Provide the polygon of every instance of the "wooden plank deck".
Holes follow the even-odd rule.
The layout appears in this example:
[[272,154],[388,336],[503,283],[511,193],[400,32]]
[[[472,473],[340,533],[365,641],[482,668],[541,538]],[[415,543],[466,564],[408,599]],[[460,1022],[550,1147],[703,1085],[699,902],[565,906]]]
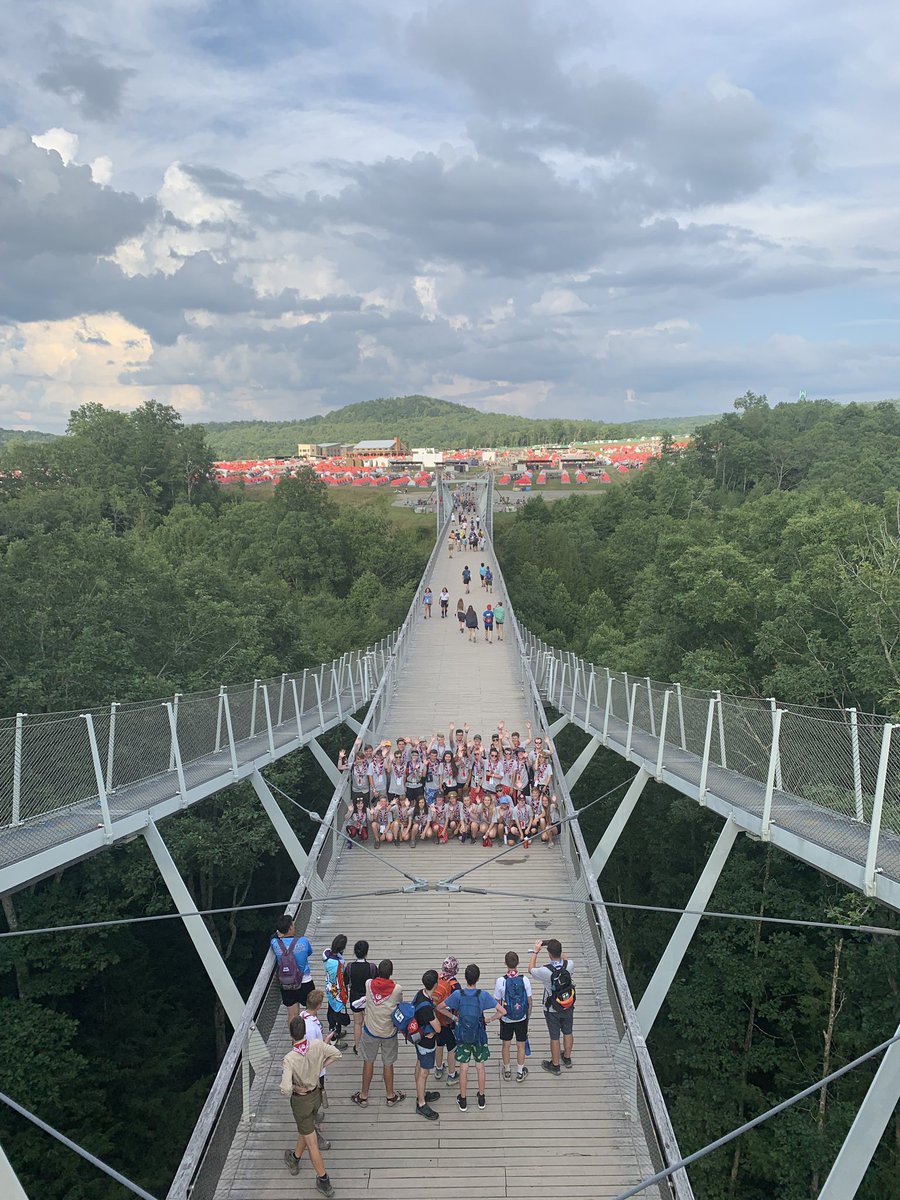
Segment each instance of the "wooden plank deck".
[[[485,1111],[476,1109],[474,1072],[470,1073],[468,1112],[456,1109],[457,1088],[438,1082],[440,1120],[432,1124],[415,1115],[414,1050],[401,1043],[395,1083],[408,1097],[399,1107],[388,1110],[378,1065],[366,1111],[352,1106],[349,1096],[360,1087],[361,1061],[349,1051],[329,1072],[326,1134],[333,1146],[324,1156],[338,1197],[397,1198],[463,1193],[477,1200],[558,1196],[608,1198],[640,1179],[647,1149],[635,1142],[635,1126],[627,1115],[614,1060],[616,1032],[607,1007],[596,954],[573,907],[545,901],[429,892],[325,903],[319,907],[310,931],[320,980],[320,954],[337,932],[371,941],[370,958],[391,957],[405,996],[411,999],[426,968],[438,966],[447,953],[482,966],[481,985],[492,990],[506,951],[514,947],[525,963],[535,938],[557,935],[573,960],[578,991],[573,1069],[554,1078],[539,1067],[550,1048],[539,1005],[532,1020],[530,1072],[524,1083],[502,1082],[497,1025],[489,1025],[491,1047]],[[455,618],[442,621],[438,614],[418,626],[405,673],[385,723],[385,734],[428,732],[465,719],[488,739],[498,720],[520,721],[523,705],[510,643],[472,646],[457,631]],[[289,1105],[278,1089],[281,1056],[290,1048],[285,1019],[279,1017],[270,1039],[273,1063],[253,1084],[255,1120],[237,1133],[216,1193],[217,1200],[275,1200],[316,1195],[312,1168],[304,1160],[299,1177],[291,1177],[281,1158],[296,1136]],[[537,843],[528,852],[519,849],[477,871],[470,880],[478,886],[566,895],[570,890],[562,853]],[[384,848],[384,856],[432,882],[489,858],[496,850],[453,844]],[[357,849],[342,853],[335,875],[343,894],[401,884],[405,881],[383,863]],[[465,561],[479,565],[481,555],[456,555],[451,564],[442,558],[432,584],[436,597],[445,579],[458,579]],[[471,594],[482,602],[485,595],[476,583]],[[451,591],[453,606],[462,587]]]

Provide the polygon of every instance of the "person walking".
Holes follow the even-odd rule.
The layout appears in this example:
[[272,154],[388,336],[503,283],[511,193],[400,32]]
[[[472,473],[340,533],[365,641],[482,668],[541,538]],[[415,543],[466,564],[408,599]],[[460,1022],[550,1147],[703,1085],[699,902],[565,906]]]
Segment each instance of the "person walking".
[[485,578],[484,576],[485,587],[488,593],[492,595],[493,573],[489,565],[485,569]]
[[306,936],[297,936],[293,917],[288,912],[276,923],[276,932],[270,943],[275,956],[282,1002],[287,1009],[288,1024],[297,1017],[314,985],[309,963],[312,946]]
[[480,969],[477,964],[469,964],[465,969],[466,987],[450,994],[443,1002],[445,1009],[457,1012],[458,1018],[456,1032],[457,1039],[456,1058],[460,1068],[459,1094],[457,1098],[457,1104],[460,1111],[467,1111],[467,1081],[469,1064],[474,1063],[476,1068],[477,1084],[476,1098],[478,1109],[483,1110],[486,1106],[486,1063],[490,1056],[486,1027],[486,1021],[505,1015],[505,1007],[486,991],[477,987],[480,976]]
[[433,602],[433,593],[431,587],[426,585],[423,595],[423,601],[424,619],[430,619]]
[[326,1065],[340,1060],[342,1056],[337,1048],[323,1040],[310,1040],[306,1033],[306,1023],[303,1017],[297,1015],[291,1023],[292,1048],[283,1059],[280,1091],[289,1098],[298,1133],[295,1149],[284,1151],[284,1160],[291,1175],[298,1175],[302,1155],[307,1152],[316,1175],[316,1189],[327,1198],[333,1196],[334,1192],[321,1152],[316,1130],[316,1119],[322,1103],[321,1074]]
[[394,1010],[403,998],[402,988],[392,980],[393,962],[386,958],[378,964],[375,977],[365,983],[365,1003],[363,1028],[358,1052],[363,1061],[361,1089],[351,1096],[351,1101],[359,1107],[367,1107],[375,1063],[380,1054],[383,1067],[383,1075],[388,1107],[392,1108],[406,1098],[404,1093],[394,1090],[394,1068],[398,1055],[398,1034],[392,1020]]
[[505,607],[501,598],[493,607],[494,617],[498,641],[502,642],[504,638]]
[[462,578],[464,585],[465,593],[469,595],[470,591],[471,572],[467,563],[464,567],[462,574]]
[[488,604],[482,615],[484,630],[485,642],[492,643],[493,637],[493,623],[494,617],[491,604]]
[[[571,974],[573,967],[572,960],[564,958],[560,941],[554,937],[546,941],[535,941],[529,965],[529,973],[532,978],[543,985],[543,1009],[550,1041],[551,1058],[540,1063],[543,1069],[556,1076],[561,1075],[561,1067],[572,1069],[573,1029],[573,1012],[575,1000],[575,990]],[[546,946],[550,962],[545,966],[537,966],[537,960],[540,950]]]
[[474,644],[477,640],[477,632],[479,627],[477,615],[473,606],[470,604],[466,611],[465,622],[469,635],[469,641]]
[[444,586],[441,591],[439,599],[441,611],[441,618],[445,619],[448,615],[450,598],[448,589]]
[[506,1010],[505,1016],[500,1021],[500,1033],[503,1068],[503,1079],[511,1080],[510,1047],[514,1036],[517,1044],[517,1067],[516,1082],[523,1082],[529,1073],[525,1063],[528,1027],[532,1006],[532,989],[530,979],[518,972],[519,956],[515,951],[509,951],[505,956],[506,972],[497,979],[494,991],[495,1000],[502,1002]]
[[461,598],[458,600],[456,613],[459,631],[461,635],[465,633],[466,611],[465,601]]
[[483,588],[485,587],[486,567],[484,562],[482,561],[480,565],[479,572],[480,576],[481,586]]

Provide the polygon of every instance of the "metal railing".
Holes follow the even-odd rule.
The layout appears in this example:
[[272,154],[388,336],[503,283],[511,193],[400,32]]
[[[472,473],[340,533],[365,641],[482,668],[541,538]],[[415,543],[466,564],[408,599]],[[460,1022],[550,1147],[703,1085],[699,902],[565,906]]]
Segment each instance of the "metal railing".
[[[900,737],[895,724],[855,709],[817,708],[691,688],[598,668],[569,652],[554,648],[523,629],[523,648],[543,696],[562,713],[599,735],[606,746],[614,740],[627,757],[650,757],[650,770],[660,779],[665,768],[690,775],[702,805],[711,789],[713,772],[720,782],[726,770],[729,797],[759,817],[764,838],[798,812],[820,828],[832,849],[855,862],[864,861],[864,891],[874,896],[879,861],[900,865],[893,837],[889,847],[884,835],[900,835]],[[814,839],[818,836],[814,827],[807,834]]]

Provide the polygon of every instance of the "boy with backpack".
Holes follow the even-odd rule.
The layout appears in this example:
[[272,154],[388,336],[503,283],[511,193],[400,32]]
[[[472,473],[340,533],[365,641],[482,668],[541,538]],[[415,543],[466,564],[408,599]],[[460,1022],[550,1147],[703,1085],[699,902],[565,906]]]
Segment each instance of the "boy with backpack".
[[[459,990],[460,986],[457,978],[459,963],[457,957],[449,956],[442,963],[439,979],[433,991],[433,996],[441,1029],[436,1039],[436,1063],[434,1074],[436,1080],[442,1079],[446,1068],[447,1074],[447,1086],[451,1086],[459,1081],[459,1071],[456,1065],[455,1049],[457,1044],[453,1026],[453,1019],[444,1006],[444,1002],[448,996]],[[442,1063],[445,1048],[447,1052],[447,1067]]]
[[456,1058],[461,1070],[457,1104],[460,1111],[467,1112],[467,1080],[469,1063],[475,1063],[477,1076],[477,1105],[480,1110],[486,1107],[486,1062],[490,1056],[485,1022],[505,1015],[505,1007],[486,991],[477,987],[481,969],[475,964],[469,964],[465,969],[466,987],[448,996],[443,1002],[446,1009],[457,1013],[456,1035],[457,1039]]
[[304,936],[296,936],[293,917],[287,912],[276,924],[276,932],[270,943],[276,959],[276,967],[283,1005],[288,1009],[288,1024],[296,1018],[314,985],[309,963],[309,957],[312,951],[311,942]]
[[497,979],[494,991],[495,1000],[502,1002],[506,1011],[500,1022],[500,1033],[504,1080],[511,1080],[510,1049],[511,1040],[515,1037],[517,1044],[517,1067],[516,1082],[523,1082],[529,1072],[525,1064],[529,1020],[532,1004],[532,991],[530,979],[518,972],[519,956],[515,951],[509,951],[505,956],[506,973]]
[[[434,1068],[436,1039],[441,1027],[436,1010],[437,1003],[434,998],[434,990],[438,982],[438,972],[430,968],[422,975],[422,988],[415,995],[412,1002],[412,1019],[406,1029],[408,1040],[413,1041],[417,1058],[415,1070],[416,1104],[416,1114],[431,1121],[439,1119],[439,1113],[431,1107],[432,1103],[440,1099],[440,1091],[426,1091],[429,1072]],[[414,1025],[418,1026],[414,1036],[410,1037],[408,1032]]]
[[[553,938],[546,941],[537,941],[534,946],[529,965],[529,972],[532,978],[544,985],[543,1008],[550,1040],[551,1058],[540,1063],[543,1069],[556,1076],[561,1075],[561,1066],[571,1070],[572,1064],[573,1032],[573,1012],[575,1000],[575,988],[571,974],[573,961],[563,958],[561,944],[558,939]],[[546,945],[550,961],[547,966],[537,966],[538,953]],[[562,1055],[559,1047],[562,1037]]]

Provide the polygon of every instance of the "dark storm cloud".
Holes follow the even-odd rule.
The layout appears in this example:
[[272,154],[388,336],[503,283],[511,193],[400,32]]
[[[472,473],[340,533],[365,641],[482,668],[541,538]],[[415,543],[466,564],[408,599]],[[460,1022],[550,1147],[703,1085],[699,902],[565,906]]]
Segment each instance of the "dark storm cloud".
[[97,52],[88,42],[76,37],[60,37],[62,43],[53,55],[50,66],[38,74],[37,81],[44,88],[68,100],[75,105],[85,117],[94,120],[107,120],[120,114],[125,84],[136,73],[132,70],[110,66],[102,60]]

